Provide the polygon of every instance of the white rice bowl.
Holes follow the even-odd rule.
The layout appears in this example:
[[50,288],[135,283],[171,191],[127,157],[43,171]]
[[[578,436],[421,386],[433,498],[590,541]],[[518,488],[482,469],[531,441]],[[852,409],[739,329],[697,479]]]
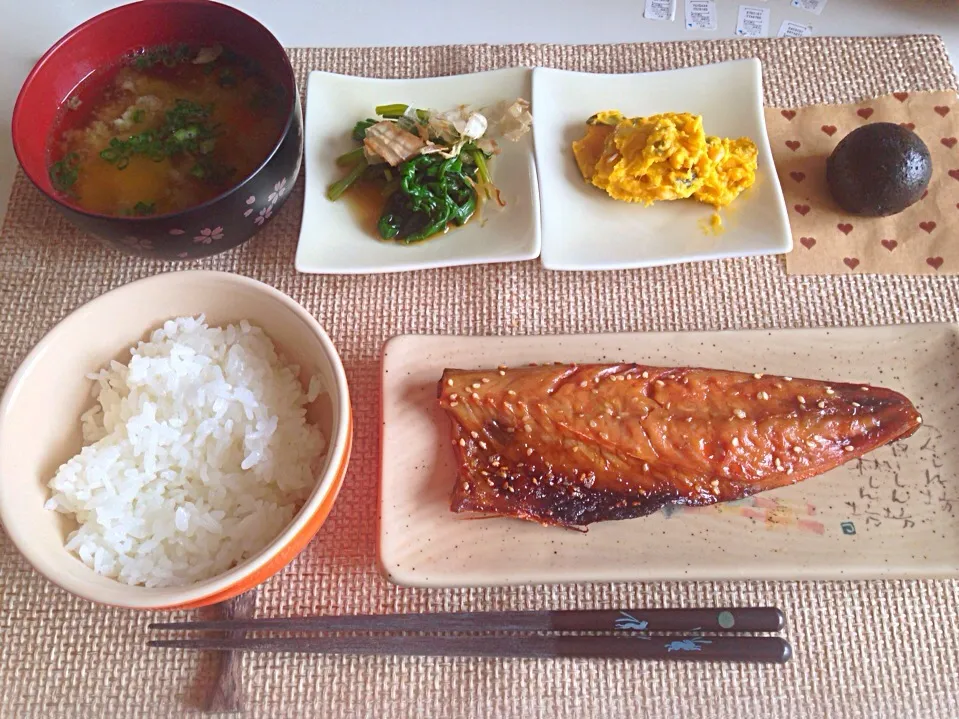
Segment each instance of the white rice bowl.
[[312,492],[327,441],[318,428],[306,421],[306,406],[323,390],[318,378],[313,378],[306,393],[297,378],[299,369],[284,362],[264,331],[245,322],[211,329],[201,317],[173,319],[131,350],[129,364],[116,362],[92,376],[97,404],[80,418],[86,447],[59,468],[49,485],[52,495],[44,507],[75,517],[78,528],[67,537],[66,547],[97,573],[130,585],[180,586],[217,576],[257,553],[280,534]]

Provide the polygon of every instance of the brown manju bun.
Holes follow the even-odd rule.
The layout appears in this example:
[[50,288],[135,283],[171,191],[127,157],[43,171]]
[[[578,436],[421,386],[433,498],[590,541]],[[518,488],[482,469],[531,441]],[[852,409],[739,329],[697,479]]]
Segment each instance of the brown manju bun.
[[932,163],[928,147],[915,133],[895,123],[877,122],[857,128],[840,141],[826,162],[826,177],[831,195],[842,209],[852,214],[867,216],[886,216],[899,213],[919,200],[927,189],[932,173]]

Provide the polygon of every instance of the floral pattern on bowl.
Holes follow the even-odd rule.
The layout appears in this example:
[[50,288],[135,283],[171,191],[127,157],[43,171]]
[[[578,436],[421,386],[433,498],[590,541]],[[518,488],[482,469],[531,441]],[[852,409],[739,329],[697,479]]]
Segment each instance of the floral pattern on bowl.
[[194,243],[199,244],[210,244],[215,241],[223,239],[224,235],[222,226],[216,226],[218,227],[211,228],[207,227],[200,230],[200,233],[193,238]]

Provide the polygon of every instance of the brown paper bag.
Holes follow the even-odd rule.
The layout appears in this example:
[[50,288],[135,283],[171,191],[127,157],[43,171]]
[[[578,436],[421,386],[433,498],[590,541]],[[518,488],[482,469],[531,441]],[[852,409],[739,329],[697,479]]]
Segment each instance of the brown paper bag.
[[[775,162],[785,196],[795,247],[786,257],[787,274],[831,274],[854,273],[895,274],[959,274],[959,109],[955,92],[900,92],[855,104],[810,106],[796,109],[766,108],[766,122]],[[933,164],[933,175],[924,198],[897,215],[880,218],[852,216],[841,209],[832,199],[825,181],[825,161],[841,139],[857,127],[880,120],[902,124],[917,133],[929,148]]]

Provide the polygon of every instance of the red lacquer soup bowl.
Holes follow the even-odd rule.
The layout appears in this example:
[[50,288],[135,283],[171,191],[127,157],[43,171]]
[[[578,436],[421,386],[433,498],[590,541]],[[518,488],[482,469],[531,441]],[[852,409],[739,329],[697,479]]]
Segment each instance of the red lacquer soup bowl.
[[[145,0],[101,13],[70,32],[47,51],[27,77],[17,99],[12,118],[13,145],[23,171],[71,222],[117,249],[135,255],[163,260],[194,259],[215,254],[240,245],[269,223],[287,199],[300,170],[303,151],[303,119],[293,69],[281,44],[265,27],[252,18],[228,6],[206,0]],[[254,170],[224,192],[203,203],[178,212],[141,217],[115,216],[86,211],[55,190],[50,177],[50,142],[65,106],[97,71],[118,65],[124,57],[144,49],[185,44],[194,47],[223,46],[254,62],[272,88],[279,89],[284,117],[276,142]]]

